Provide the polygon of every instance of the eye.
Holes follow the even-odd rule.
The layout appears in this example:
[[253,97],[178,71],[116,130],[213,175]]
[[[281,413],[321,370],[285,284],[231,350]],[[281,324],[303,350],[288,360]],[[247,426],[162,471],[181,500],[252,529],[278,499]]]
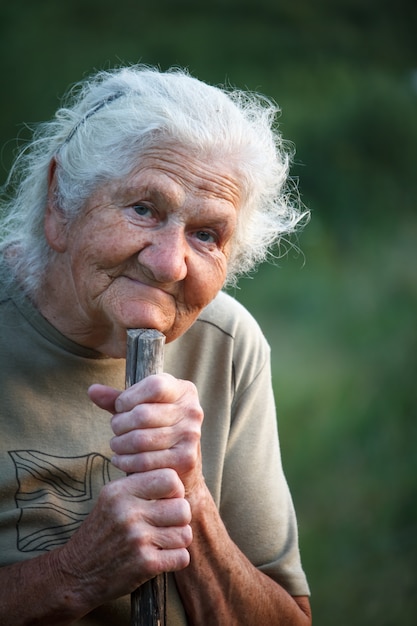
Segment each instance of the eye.
[[200,230],[201,231],[196,231],[195,235],[198,240],[204,243],[214,243],[217,241],[217,237],[212,233],[208,231]]
[[150,208],[142,204],[136,204],[132,206],[132,207],[136,214],[142,217],[149,216],[147,215],[152,215],[152,212]]

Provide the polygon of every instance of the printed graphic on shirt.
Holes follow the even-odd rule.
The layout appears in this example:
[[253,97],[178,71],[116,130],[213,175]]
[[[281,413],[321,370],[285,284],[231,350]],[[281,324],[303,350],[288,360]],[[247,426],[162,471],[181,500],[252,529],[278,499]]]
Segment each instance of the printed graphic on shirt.
[[17,549],[23,552],[48,551],[67,542],[70,537],[79,527],[92,508],[92,504],[103,485],[110,481],[110,460],[97,453],[92,453],[85,456],[71,458],[52,456],[35,450],[16,450],[9,453],[14,462],[18,487],[15,497],[16,505],[20,510],[20,516],[17,525]]

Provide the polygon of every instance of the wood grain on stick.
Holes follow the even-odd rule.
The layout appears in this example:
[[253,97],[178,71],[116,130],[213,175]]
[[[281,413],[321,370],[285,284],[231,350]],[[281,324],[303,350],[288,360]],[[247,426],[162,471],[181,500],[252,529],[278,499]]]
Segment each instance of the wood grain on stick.
[[[126,380],[126,387],[129,387],[149,375],[161,373],[163,369],[163,363],[165,336],[157,330],[149,329],[133,329],[127,331]],[[166,574],[162,574],[146,582],[131,594],[131,626],[166,626],[166,591],[167,579]]]

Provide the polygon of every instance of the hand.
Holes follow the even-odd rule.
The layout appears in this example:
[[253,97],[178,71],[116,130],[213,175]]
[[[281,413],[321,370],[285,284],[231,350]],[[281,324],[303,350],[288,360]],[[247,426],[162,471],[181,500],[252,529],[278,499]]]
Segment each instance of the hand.
[[171,468],[175,470],[184,485],[186,498],[203,483],[200,441],[203,413],[195,386],[191,382],[177,379],[168,374],[151,375],[122,392],[100,385],[93,385],[89,391],[91,399],[99,406],[113,413],[112,426],[115,436],[111,442],[111,447],[115,454],[111,462],[125,473],[143,472],[156,469]]
[[171,469],[159,469],[128,476],[108,483],[101,491],[97,504],[79,529],[66,545],[56,551],[56,570],[64,579],[78,603],[90,610],[104,602],[129,593],[149,579],[165,571],[176,571],[189,565],[189,554],[187,549],[192,539],[190,506],[184,498],[184,487],[176,472]]

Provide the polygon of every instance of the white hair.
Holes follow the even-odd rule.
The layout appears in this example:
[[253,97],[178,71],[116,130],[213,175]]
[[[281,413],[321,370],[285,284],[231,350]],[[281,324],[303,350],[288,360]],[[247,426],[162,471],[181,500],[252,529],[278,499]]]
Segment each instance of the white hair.
[[37,127],[32,140],[16,159],[4,189],[13,188],[1,207],[4,217],[2,223],[1,250],[13,250],[13,268],[28,293],[35,293],[49,262],[51,251],[45,239],[43,223],[48,191],[48,170],[52,160],[56,159],[56,200],[69,221],[75,217],[96,187],[105,181],[122,177],[133,170],[142,152],[148,148],[174,142],[200,156],[213,155],[221,162],[232,161],[237,173],[243,200],[240,210],[229,263],[228,283],[234,283],[238,275],[249,272],[256,264],[265,259],[271,246],[293,231],[306,215],[300,208],[297,194],[289,188],[289,167],[292,155],[290,145],[284,142],[276,126],[276,118],[279,108],[274,102],[259,94],[209,85],[189,75],[186,70],[174,68],[165,73],[142,64],[98,73],[74,86],[52,120]]

